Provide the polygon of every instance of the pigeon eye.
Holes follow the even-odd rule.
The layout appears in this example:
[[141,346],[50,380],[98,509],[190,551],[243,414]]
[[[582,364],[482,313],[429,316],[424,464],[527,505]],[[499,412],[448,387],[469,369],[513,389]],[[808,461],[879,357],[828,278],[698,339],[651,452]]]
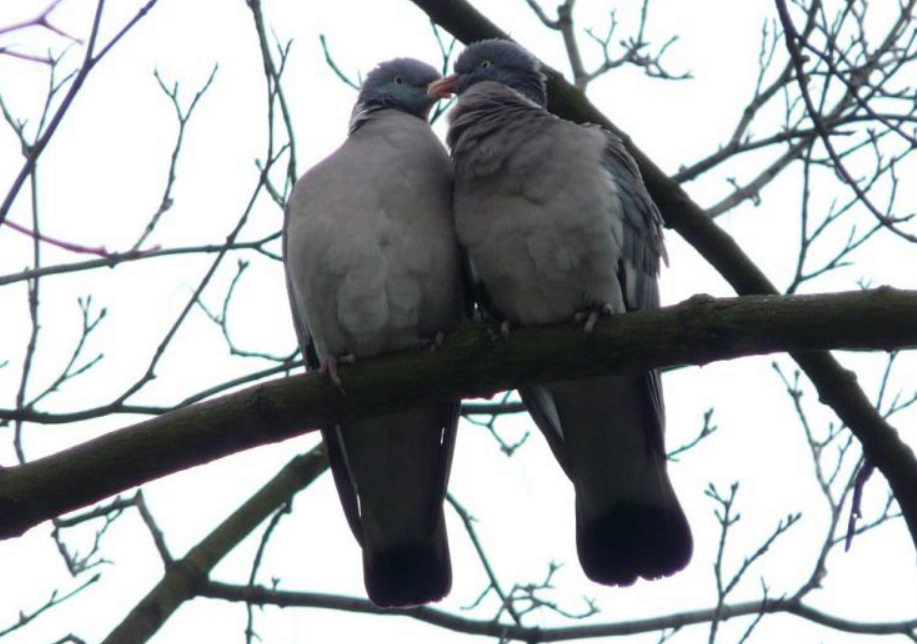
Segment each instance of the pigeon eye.
[[400,85],[403,84],[404,80],[403,80],[402,76],[395,76],[393,80],[393,81],[396,85]]
[[488,60],[483,60],[480,64],[480,68],[485,69],[491,67],[492,63]]

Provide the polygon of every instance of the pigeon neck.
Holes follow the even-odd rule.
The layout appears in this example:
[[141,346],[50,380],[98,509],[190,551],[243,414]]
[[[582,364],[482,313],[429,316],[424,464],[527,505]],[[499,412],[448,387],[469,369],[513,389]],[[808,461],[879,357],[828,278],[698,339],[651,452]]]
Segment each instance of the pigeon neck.
[[354,107],[349,124],[348,134],[351,135],[369,122],[395,112],[399,112],[426,121],[429,110],[423,114],[417,114],[408,110],[386,104],[358,102]]
[[518,119],[547,113],[543,107],[517,91],[503,85],[491,82],[484,82],[474,86],[462,94],[450,114],[450,126],[447,136],[447,145],[454,151],[466,134],[475,139],[485,138]]

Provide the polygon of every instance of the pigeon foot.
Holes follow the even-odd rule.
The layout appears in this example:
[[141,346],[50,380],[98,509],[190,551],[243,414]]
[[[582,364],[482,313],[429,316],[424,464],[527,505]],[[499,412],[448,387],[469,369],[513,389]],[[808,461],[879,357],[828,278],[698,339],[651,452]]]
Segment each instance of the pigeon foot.
[[338,371],[339,364],[355,364],[356,360],[355,355],[349,354],[341,357],[328,357],[322,360],[320,369],[320,373],[330,379],[342,392],[344,391]]
[[614,310],[611,304],[605,303],[595,307],[576,312],[573,317],[574,322],[578,324],[584,321],[583,328],[584,332],[588,334],[592,332],[597,321],[603,316],[609,316],[613,314]]

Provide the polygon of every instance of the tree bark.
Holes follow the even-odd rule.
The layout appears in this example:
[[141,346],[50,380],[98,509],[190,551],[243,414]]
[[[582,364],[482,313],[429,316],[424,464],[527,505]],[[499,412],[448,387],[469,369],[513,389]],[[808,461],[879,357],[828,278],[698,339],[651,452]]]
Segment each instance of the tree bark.
[[[882,289],[823,295],[787,296],[755,296],[717,299],[699,295],[673,307],[623,314],[601,321],[590,335],[573,323],[515,330],[504,340],[488,327],[470,323],[448,339],[435,353],[412,351],[367,360],[342,370],[344,393],[316,372],[267,382],[115,431],[62,452],[16,467],[0,470],[0,539],[16,536],[40,522],[155,478],[256,446],[278,441],[330,424],[403,409],[422,400],[490,396],[499,391],[537,383],[592,376],[612,372],[631,372],[678,364],[704,364],[718,360],[783,351],[807,352],[830,349],[890,349],[917,346],[917,291]],[[898,499],[907,520],[917,525],[917,485]],[[905,481],[913,454],[901,443],[902,452],[890,475]],[[840,384],[855,388],[855,379]]]
[[101,644],[140,644],[147,641],[185,601],[197,596],[199,587],[207,580],[211,571],[217,563],[265,519],[285,503],[289,502],[296,493],[311,484],[328,466],[323,446],[318,446],[309,452],[294,458],[272,479],[183,557],[168,566],[162,579],[128,614],[122,622],[115,627]]

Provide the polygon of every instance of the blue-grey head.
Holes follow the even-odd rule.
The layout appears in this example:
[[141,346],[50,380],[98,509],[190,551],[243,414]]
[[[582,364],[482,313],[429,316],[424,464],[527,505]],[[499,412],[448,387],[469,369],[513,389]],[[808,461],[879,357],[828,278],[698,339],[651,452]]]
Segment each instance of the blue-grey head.
[[397,58],[380,64],[368,74],[362,85],[354,111],[355,118],[358,114],[389,108],[399,110],[426,120],[433,105],[437,102],[436,98],[428,96],[426,90],[428,85],[442,76],[433,66],[411,58]]
[[454,92],[459,95],[477,83],[484,81],[491,81],[500,83],[517,91],[539,105],[545,106],[547,101],[544,75],[540,70],[540,62],[524,48],[514,42],[502,39],[491,39],[472,43],[457,59],[454,66],[455,74],[434,82],[428,90],[432,97],[443,98]]

